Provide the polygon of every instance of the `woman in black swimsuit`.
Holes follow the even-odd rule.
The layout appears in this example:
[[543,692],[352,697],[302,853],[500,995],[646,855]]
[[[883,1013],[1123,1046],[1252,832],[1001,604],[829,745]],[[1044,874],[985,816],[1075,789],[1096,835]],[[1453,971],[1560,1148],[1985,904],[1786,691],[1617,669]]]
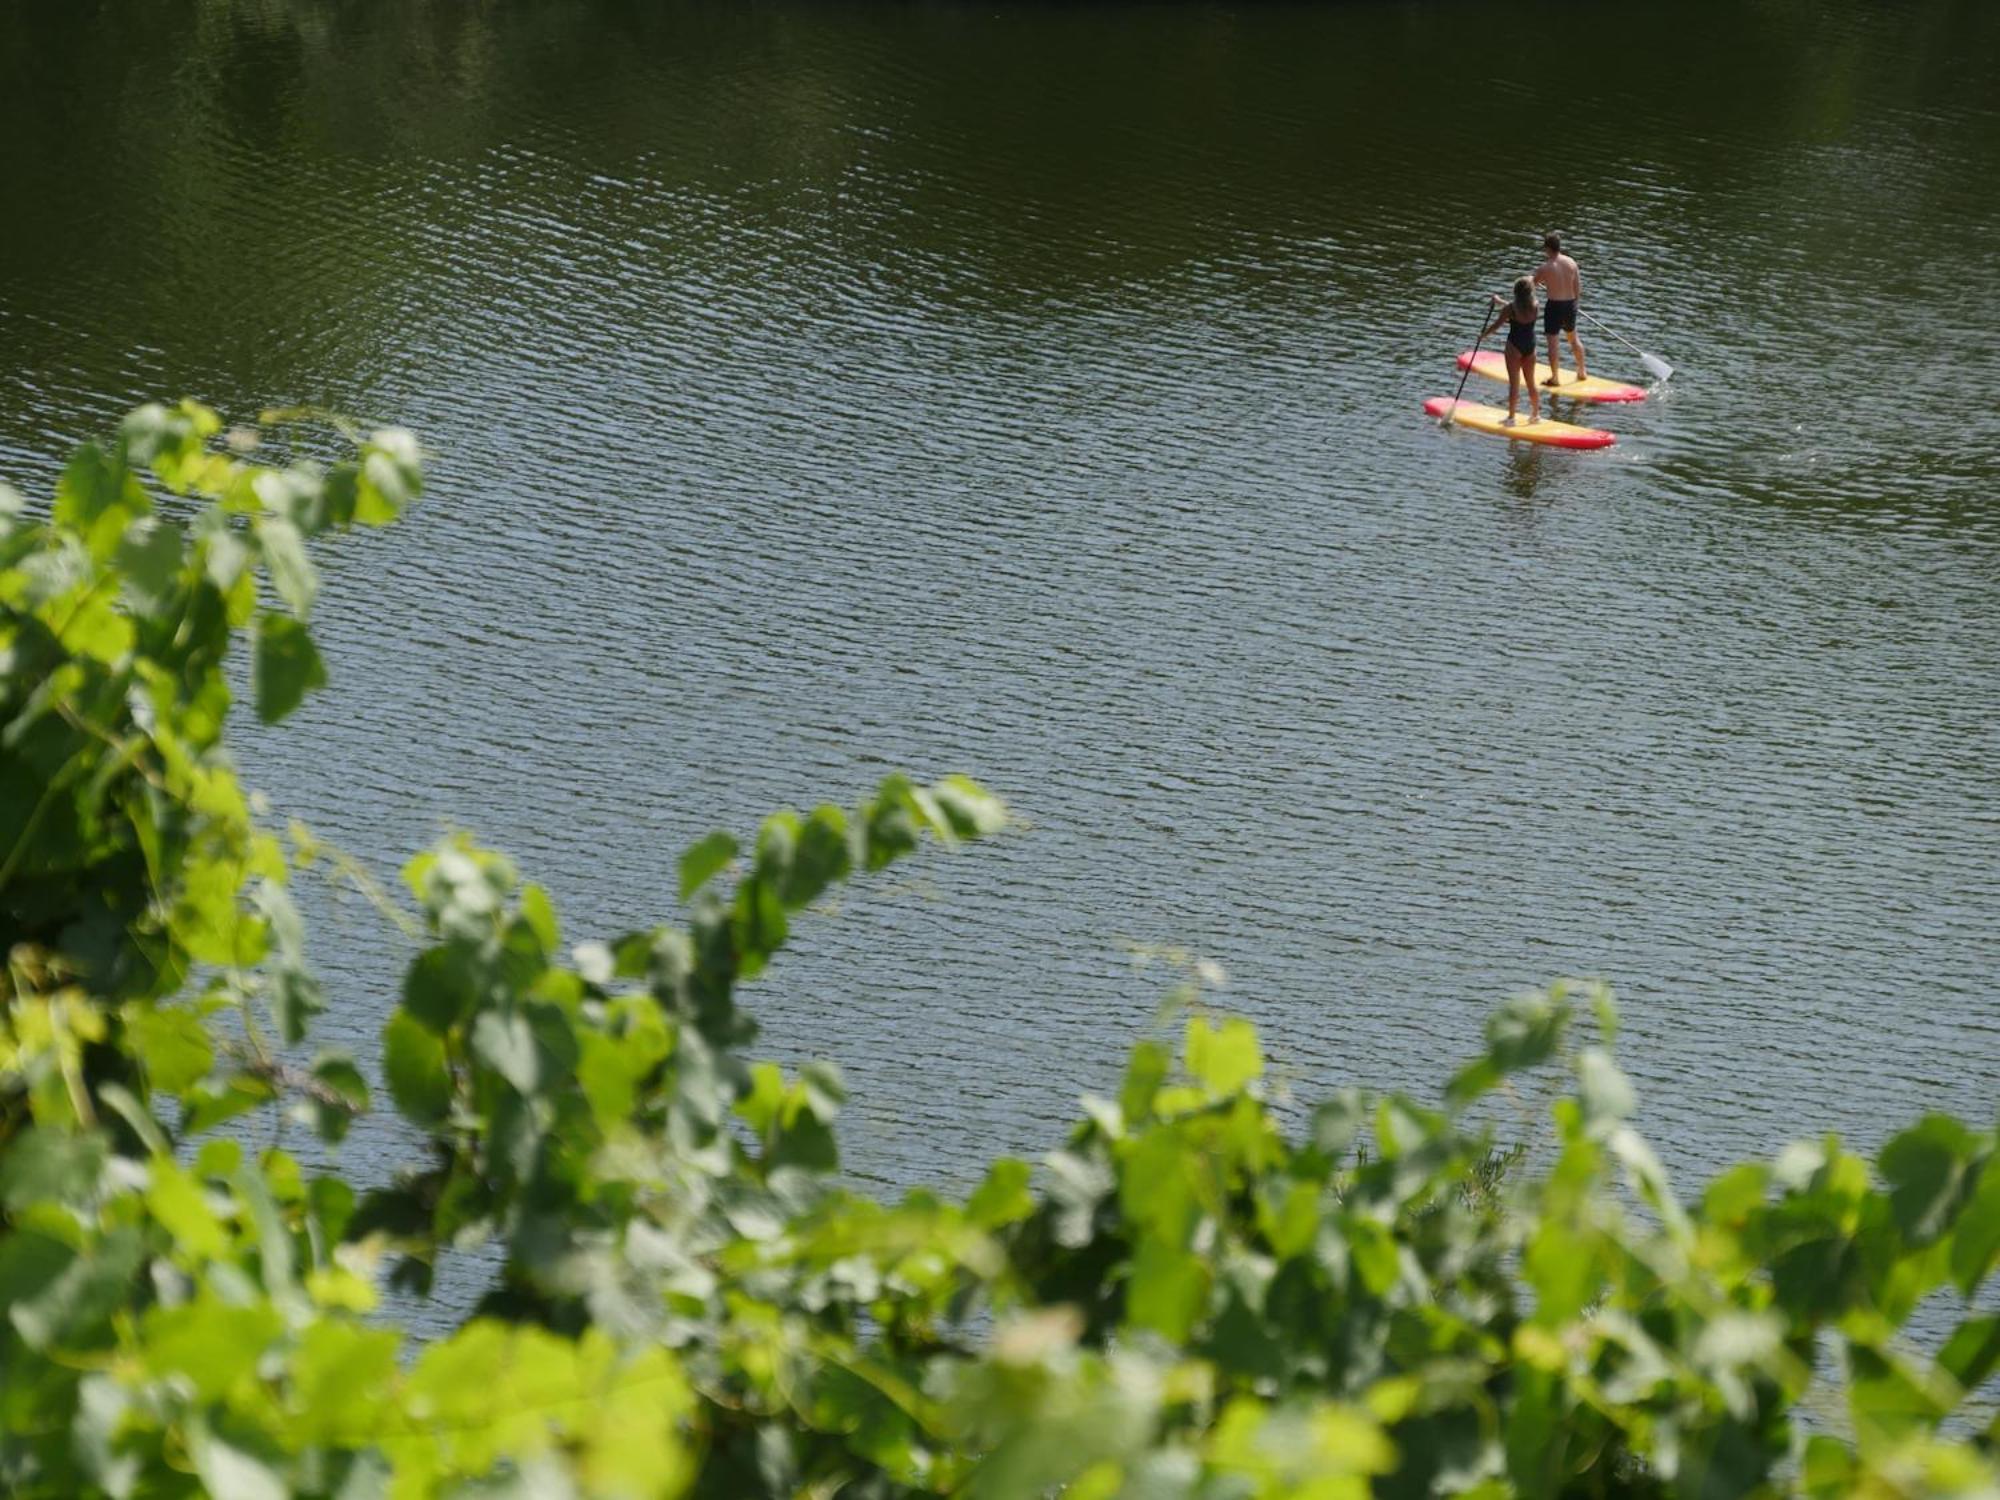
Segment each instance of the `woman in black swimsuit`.
[[1540,401],[1537,380],[1536,324],[1539,311],[1531,278],[1522,276],[1513,283],[1511,303],[1494,294],[1491,300],[1499,310],[1494,319],[1482,332],[1481,340],[1504,323],[1509,327],[1504,353],[1509,384],[1507,425],[1515,425],[1519,384],[1525,376],[1531,407],[1530,424],[1540,421]]

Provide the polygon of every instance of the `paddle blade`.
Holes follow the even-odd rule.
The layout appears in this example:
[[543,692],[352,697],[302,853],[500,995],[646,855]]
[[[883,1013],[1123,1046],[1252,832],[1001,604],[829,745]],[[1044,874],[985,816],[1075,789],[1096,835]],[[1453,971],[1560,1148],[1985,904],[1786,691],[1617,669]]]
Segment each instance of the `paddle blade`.
[[1640,357],[1642,364],[1648,372],[1661,382],[1669,380],[1673,373],[1673,367],[1666,361],[1655,355],[1641,352]]

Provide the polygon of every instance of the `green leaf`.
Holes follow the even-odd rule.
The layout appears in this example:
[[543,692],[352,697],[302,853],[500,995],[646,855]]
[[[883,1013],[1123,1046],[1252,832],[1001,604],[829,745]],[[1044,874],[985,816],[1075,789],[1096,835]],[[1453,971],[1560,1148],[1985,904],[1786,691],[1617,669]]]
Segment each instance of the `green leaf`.
[[1989,1157],[1954,1227],[1949,1256],[1951,1276],[1961,1291],[1968,1299],[2000,1260],[2000,1152]]
[[149,1107],[119,1083],[104,1083],[98,1089],[98,1097],[127,1123],[150,1152],[157,1156],[168,1156],[171,1152],[171,1145]]
[[235,1074],[214,1087],[194,1090],[183,1095],[181,1129],[184,1134],[197,1134],[271,1101],[276,1095],[269,1082],[253,1075]]
[[1938,1357],[1938,1364],[1954,1378],[1962,1390],[1970,1392],[1979,1388],[2000,1364],[2000,1315],[1987,1315],[1967,1318],[1954,1333]]
[[913,803],[910,782],[903,776],[890,776],[882,782],[875,797],[863,806],[861,819],[862,865],[869,871],[879,870],[916,847],[919,831],[919,822]]
[[123,534],[115,559],[121,574],[125,600],[134,611],[143,615],[157,615],[166,608],[179,586],[184,555],[184,534],[174,522],[165,518],[147,517],[132,522]]
[[323,1139],[336,1142],[344,1138],[352,1117],[370,1108],[370,1093],[364,1078],[350,1057],[341,1052],[322,1052],[316,1059],[312,1071],[315,1086],[313,1124]]
[[1580,1097],[1586,1121],[1596,1126],[1607,1126],[1629,1118],[1636,1108],[1636,1096],[1629,1080],[1603,1049],[1593,1047],[1584,1049],[1577,1057],[1576,1066]]
[[1343,1218],[1341,1226],[1348,1245],[1354,1267],[1368,1291],[1376,1297],[1386,1296],[1401,1278],[1401,1259],[1395,1239],[1388,1228],[1375,1220],[1359,1215],[1348,1215]]
[[1368,1113],[1368,1102],[1359,1090],[1350,1088],[1342,1090],[1314,1111],[1311,1128],[1311,1139],[1314,1149],[1325,1157],[1329,1167],[1341,1163],[1352,1149]]
[[315,1059],[312,1074],[317,1084],[355,1111],[365,1111],[370,1106],[370,1092],[363,1076],[350,1056],[343,1052],[324,1051]]
[[473,1054],[507,1081],[522,1096],[531,1097],[540,1092],[546,1081],[536,1037],[525,1015],[488,1010],[479,1016],[472,1029],[471,1044]]
[[966,1212],[968,1219],[978,1227],[990,1230],[1026,1219],[1034,1212],[1035,1202],[1030,1190],[1031,1170],[1027,1163],[1014,1158],[999,1158],[993,1162],[985,1178],[967,1201]]
[[253,1379],[263,1352],[284,1333],[284,1319],[270,1304],[229,1305],[207,1291],[199,1299],[173,1307],[154,1307],[146,1313],[142,1332],[147,1369],[158,1376],[177,1375],[190,1382],[198,1399],[206,1401],[222,1400],[240,1383]]
[[736,951],[739,975],[747,981],[763,971],[770,956],[785,942],[789,928],[783,904],[774,885],[766,879],[754,873],[739,882],[731,915],[731,929]]
[[136,1230],[120,1229],[106,1235],[84,1253],[35,1233],[18,1230],[0,1238],[0,1309],[29,1348],[44,1349],[56,1344],[78,1349],[92,1343],[117,1308],[124,1304],[143,1259],[144,1245]]
[[108,1144],[102,1133],[30,1126],[13,1140],[0,1160],[0,1203],[16,1214],[40,1202],[86,1203],[96,1195],[108,1154]]
[[1170,1070],[1170,1058],[1165,1048],[1153,1041],[1143,1039],[1133,1047],[1118,1099],[1120,1111],[1128,1127],[1136,1127],[1151,1116],[1155,1099]]
[[171,1234],[178,1247],[197,1259],[214,1259],[227,1253],[231,1242],[229,1234],[211,1206],[201,1185],[169,1158],[156,1157],[151,1164],[152,1181],[145,1198],[151,1214]]
[[304,969],[282,964],[271,971],[267,996],[273,1019],[284,1042],[293,1046],[304,1039],[309,1029],[310,1018],[324,1012],[326,1007],[323,989],[316,978]]
[[428,1029],[442,1035],[469,1017],[479,1002],[479,987],[473,954],[463,946],[452,944],[429,949],[414,959],[404,981],[404,1008]]
[[290,1500],[290,1488],[273,1465],[244,1448],[218,1437],[204,1425],[196,1425],[191,1432],[189,1446],[196,1470],[208,1495],[215,1500]]
[[268,515],[257,518],[253,528],[261,544],[269,576],[277,593],[301,620],[307,616],[316,597],[319,585],[318,575],[306,551],[301,533],[290,519]]
[[1856,1431],[1865,1444],[1887,1438],[1893,1440],[1931,1426],[1945,1413],[1946,1407],[1919,1383],[1896,1359],[1850,1343],[1848,1349],[1849,1371],[1848,1402]]
[[453,1087],[442,1040],[407,1011],[400,1010],[392,1016],[383,1033],[383,1065],[390,1093],[399,1110],[414,1122],[430,1128],[442,1123],[451,1108]]
[[375,431],[364,448],[358,475],[354,517],[361,524],[377,527],[395,519],[420,494],[422,486],[419,448],[413,436],[405,430],[392,428]]
[[1006,827],[1007,815],[1004,803],[970,778],[960,775],[950,775],[935,783],[930,791],[952,832],[960,838],[968,840],[993,834]]
[[151,512],[150,500],[122,460],[101,446],[93,443],[80,446],[63,471],[51,517],[56,525],[71,528],[81,536],[92,557],[102,561],[113,556],[130,522]]
[[711,833],[687,849],[679,860],[679,899],[685,901],[737,856],[738,841],[726,832],[717,831]]
[[1978,1142],[1962,1123],[1946,1115],[1932,1114],[1892,1138],[1882,1149],[1878,1165],[1883,1178],[1891,1185],[1890,1204],[1896,1224],[1915,1245],[1934,1241],[1957,1211],[1966,1194],[1968,1174]]
[[1598,1248],[1593,1235],[1577,1231],[1555,1220],[1544,1220],[1529,1245],[1525,1261],[1526,1274],[1536,1293],[1537,1321],[1558,1325],[1576,1317],[1596,1297],[1602,1281]]
[[300,1412],[301,1435],[308,1441],[348,1447],[375,1430],[386,1400],[391,1399],[396,1384],[398,1337],[392,1330],[362,1328],[343,1323],[319,1322],[304,1331],[291,1368],[294,1401]]
[[136,635],[131,620],[118,608],[115,594],[110,589],[94,589],[71,603],[44,605],[43,616],[57,615],[59,619],[58,640],[66,651],[112,666],[118,666],[133,649]]
[[198,1015],[185,1006],[158,1007],[133,1003],[124,1008],[123,1017],[128,1036],[146,1069],[153,1089],[178,1095],[208,1075],[214,1063],[213,1047],[207,1028]]
[[290,617],[265,610],[258,618],[253,674],[253,685],[258,716],[266,723],[278,723],[296,709],[308,693],[324,686],[328,678],[321,657],[304,625]]
[[834,806],[821,806],[798,828],[780,893],[785,904],[796,909],[816,899],[830,884],[847,877],[851,868],[851,841],[845,814]]
[[1538,1066],[1552,1056],[1567,1028],[1571,1009],[1547,994],[1531,994],[1509,1001],[1489,1019],[1486,1029],[1489,1057],[1501,1074],[1506,1075]]
[[1152,1238],[1138,1247],[1127,1292],[1126,1317],[1132,1325],[1153,1330],[1174,1343],[1186,1342],[1206,1302],[1209,1274],[1202,1257]]
[[538,885],[528,884],[521,889],[519,897],[519,925],[532,935],[538,958],[545,962],[556,954],[560,941],[560,930],[553,905],[544,889]]
[[1188,1021],[1185,1045],[1187,1071],[1215,1098],[1234,1093],[1262,1075],[1264,1063],[1253,1025],[1242,1018],[1228,1018],[1218,1028],[1199,1015]]
[[1177,1246],[1185,1243],[1198,1212],[1196,1175],[1202,1162],[1177,1129],[1162,1128],[1153,1130],[1133,1144],[1123,1163],[1119,1187],[1120,1204],[1129,1218],[1145,1232]]

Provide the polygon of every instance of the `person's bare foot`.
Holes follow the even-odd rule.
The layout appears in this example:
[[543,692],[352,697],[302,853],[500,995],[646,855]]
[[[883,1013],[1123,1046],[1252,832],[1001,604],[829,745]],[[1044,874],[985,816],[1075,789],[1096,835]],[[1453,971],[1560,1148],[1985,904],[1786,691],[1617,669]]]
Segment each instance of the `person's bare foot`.
[[1503,419],[1499,425],[1506,428],[1511,428],[1517,425],[1515,416],[1511,414]]

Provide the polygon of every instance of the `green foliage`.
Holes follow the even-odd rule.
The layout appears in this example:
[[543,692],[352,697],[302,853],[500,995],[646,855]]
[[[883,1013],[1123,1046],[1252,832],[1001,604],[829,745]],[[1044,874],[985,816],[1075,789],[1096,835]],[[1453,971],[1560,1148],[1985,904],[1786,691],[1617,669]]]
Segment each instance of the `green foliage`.
[[[298,1060],[323,997],[286,881],[328,853],[295,825],[290,850],[260,824],[224,753],[230,641],[248,629],[257,713],[280,720],[325,680],[304,620],[320,592],[307,541],[393,517],[421,488],[415,445],[383,432],[331,467],[262,465],[216,449],[213,414],[148,407],[69,464],[45,521],[0,503],[0,1484],[17,1495],[419,1496],[469,1494],[1189,1497],[1669,1494],[1993,1494],[1998,1432],[1975,1401],[2000,1364],[2000,1319],[1978,1301],[2000,1259],[2000,1156],[1992,1133],[1934,1116],[1897,1135],[1870,1165],[1829,1141],[1729,1171],[1685,1205],[1633,1125],[1634,1091],[1612,1061],[1609,995],[1563,986],[1507,1004],[1436,1105],[1345,1090],[1293,1135],[1272,1114],[1255,1030],[1196,1009],[1175,1048],[1151,1039],[1040,1169],[1001,1159],[962,1203],[924,1191],[880,1204],[838,1181],[839,1072],[759,1062],[744,996],[818,898],[917,849],[996,833],[1005,811],[973,782],[887,780],[857,808],[775,813],[748,845],[711,833],[679,862],[685,922],[566,948],[549,898],[498,854],[452,839],[409,862],[415,948],[380,1042],[380,1088],[340,1053]],[[258,1139],[257,1118],[306,1120],[335,1164],[349,1121],[386,1098],[412,1141],[408,1168],[366,1195]],[[473,1316],[419,1348],[380,1317],[384,1284],[422,1298],[442,1262],[488,1243],[498,1266]],[[1501,1152],[1476,1110],[1531,1070],[1570,1077],[1536,1150]],[[1957,1310],[1942,1348],[1917,1352],[1905,1327],[1934,1295]]]

